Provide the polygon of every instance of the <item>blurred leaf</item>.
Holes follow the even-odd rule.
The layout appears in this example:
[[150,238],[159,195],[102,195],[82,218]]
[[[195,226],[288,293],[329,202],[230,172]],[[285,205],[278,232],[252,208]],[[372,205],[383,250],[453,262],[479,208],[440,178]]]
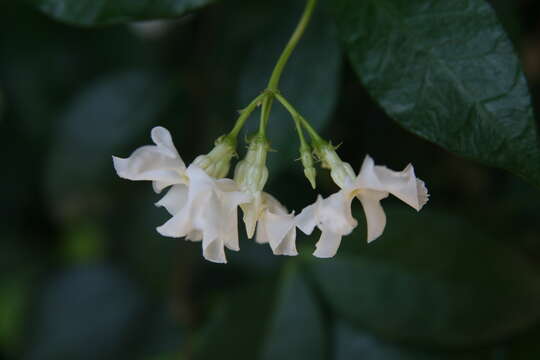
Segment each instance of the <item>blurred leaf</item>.
[[65,237],[62,249],[64,257],[71,263],[76,264],[96,262],[97,261],[103,260],[105,253],[105,245],[104,243],[105,237],[102,230],[97,223],[86,222],[72,224]]
[[505,357],[503,358],[506,360],[534,360],[540,358],[540,326],[536,326],[536,327],[527,333],[522,335],[515,339],[513,339],[507,347],[508,349]]
[[489,350],[469,352],[446,352],[438,350],[430,350],[419,348],[409,347],[398,344],[389,343],[381,340],[369,333],[355,329],[349,324],[341,320],[336,324],[334,336],[336,346],[335,349],[334,360],[421,360],[496,360],[495,353]]
[[215,308],[206,328],[199,334],[200,338],[197,344],[194,359],[199,360],[214,360],[218,358],[229,359],[257,359],[264,337],[267,323],[271,315],[273,302],[272,295],[275,289],[275,283],[265,281],[254,286],[241,289],[229,294],[227,298]]
[[24,336],[23,328],[28,311],[28,307],[30,299],[32,284],[31,274],[22,274],[19,272],[10,271],[10,275],[3,277],[0,283],[0,348],[7,353],[14,353],[19,350],[23,342]]
[[155,124],[158,116],[170,99],[170,90],[162,77],[149,73],[132,71],[116,74],[101,79],[90,85],[73,100],[61,120],[57,135],[57,140],[51,152],[47,176],[48,197],[57,212],[80,212],[80,206],[88,206],[90,201],[99,201],[100,186],[104,179],[111,179],[114,175],[111,156],[118,153],[127,144]]
[[151,60],[155,57],[154,52],[148,52],[148,47],[128,29],[120,27],[90,31],[77,29],[53,22],[37,13],[31,11],[17,2],[11,2],[0,14],[0,81],[5,90],[6,109],[14,127],[21,129],[21,133],[30,140],[28,145],[38,156],[43,153],[41,146],[48,146],[51,133],[59,113],[74,93],[90,79],[101,73],[115,71],[119,68],[132,67]]
[[[200,244],[162,236],[157,233],[156,228],[168,219],[168,213],[162,208],[158,208],[153,204],[161,197],[155,194],[148,182],[129,182],[119,178],[119,187],[122,191],[117,191],[114,196],[114,202],[108,212],[104,217],[104,226],[108,231],[107,236],[108,244],[112,249],[112,253],[121,253],[124,262],[137,277],[142,284],[156,294],[169,295],[174,275],[178,270],[176,266],[185,266],[195,247],[197,259],[199,258]],[[118,222],[117,213],[122,213],[122,218],[130,220]],[[175,287],[179,286],[179,279],[174,279]],[[186,277],[190,278],[190,274],[185,274]],[[179,276],[184,276],[182,271]]]
[[25,0],[30,4],[37,8],[46,14],[58,20],[77,25],[99,25],[125,23],[144,20],[175,17],[183,15],[190,11],[213,2],[215,0],[157,0],[149,2],[145,1],[119,0]]
[[311,359],[324,359],[326,346],[322,318],[314,297],[307,285],[303,275],[297,267],[291,266],[283,275],[277,297],[273,286],[264,285],[240,291],[229,297],[226,307],[217,313],[209,328],[203,337],[203,344],[200,348],[198,359],[214,359],[218,357],[228,359],[292,359],[296,360]]
[[347,47],[352,65],[370,93],[390,116],[406,129],[459,155],[512,171],[540,187],[540,146],[527,84],[518,59],[511,43],[490,6],[483,0],[438,1],[432,0],[364,1],[340,0],[335,3],[336,14],[341,36]]
[[[540,274],[524,255],[503,243],[485,237],[469,223],[445,215],[423,211],[421,215],[410,212],[387,212],[390,219],[388,229],[381,239],[363,250],[359,255],[314,262],[313,267],[315,277],[327,301],[338,314],[368,330],[392,340],[407,341],[413,343],[446,346],[465,346],[504,339],[530,326],[540,318]],[[354,235],[344,239],[344,242],[364,242],[364,234],[358,230]]]
[[174,319],[173,315],[168,306],[164,304],[159,306],[151,315],[150,321],[145,327],[139,337],[142,348],[136,352],[139,354],[138,359],[152,359],[169,358],[178,360],[178,356],[174,357],[179,351],[183,345],[185,328]]
[[29,348],[26,359],[53,360],[118,359],[121,352],[125,351],[132,335],[140,321],[140,316],[144,303],[136,287],[131,280],[122,273],[108,266],[86,266],[72,269],[51,280],[45,288],[37,310],[37,318],[32,329],[35,335],[33,346]]
[[[317,129],[321,129],[328,123],[336,102],[341,70],[341,53],[334,24],[321,8],[315,11],[311,23],[286,67],[280,82],[280,91],[311,123]],[[280,25],[267,28],[266,32],[258,35],[246,62],[244,71],[240,80],[239,96],[241,108],[246,105],[265,88],[274,66],[290,35],[301,13],[301,9],[288,3],[267,16],[274,17],[274,23]],[[293,121],[288,113],[276,101],[271,114],[267,133],[273,149],[278,150],[277,154],[269,154],[269,163],[272,171],[284,166],[295,166],[301,168],[300,163],[294,164],[294,160],[299,157],[298,149],[299,145]],[[260,114],[256,111],[246,129],[251,132],[256,131],[259,121],[254,118]]]
[[266,360],[280,359],[303,360],[316,360],[325,358],[326,342],[322,317],[318,305],[312,292],[298,268],[289,266],[286,271],[277,300],[276,306],[265,341],[261,359]]

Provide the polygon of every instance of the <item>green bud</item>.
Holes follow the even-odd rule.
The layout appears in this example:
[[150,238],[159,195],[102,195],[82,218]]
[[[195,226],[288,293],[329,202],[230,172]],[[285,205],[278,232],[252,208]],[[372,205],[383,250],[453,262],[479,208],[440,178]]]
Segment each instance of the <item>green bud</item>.
[[335,151],[336,148],[329,143],[321,143],[316,145],[315,150],[317,155],[321,161],[322,167],[330,169],[330,173],[333,180],[336,184],[342,188],[350,181],[355,178],[355,174],[353,169],[349,163],[342,161]]
[[235,155],[236,141],[231,136],[222,136],[216,140],[214,148],[207,154],[198,156],[193,162],[196,165],[205,171],[209,175],[216,178],[223,178],[228,174],[230,167],[230,160]]
[[245,158],[236,165],[234,179],[243,190],[255,193],[262,190],[268,178],[268,170],[266,166],[266,159],[269,148],[268,142],[265,137],[255,136],[250,142],[247,154],[246,154]]
[[300,148],[301,159],[304,169],[304,173],[306,177],[314,190],[316,187],[316,171],[313,164],[313,157],[311,153],[311,149],[308,144],[303,144]]

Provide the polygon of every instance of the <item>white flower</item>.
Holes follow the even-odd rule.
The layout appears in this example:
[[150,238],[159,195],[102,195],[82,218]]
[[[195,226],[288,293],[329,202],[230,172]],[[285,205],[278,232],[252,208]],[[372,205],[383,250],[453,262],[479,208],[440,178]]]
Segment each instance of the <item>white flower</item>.
[[256,230],[256,242],[262,244],[268,243],[275,255],[283,255],[294,256],[298,254],[295,246],[296,236],[296,225],[294,213],[288,213],[287,209],[276,199],[266,192],[259,191],[251,196],[251,201],[240,205],[244,214],[244,220],[248,237],[252,238]]
[[[196,241],[202,241],[203,255],[207,260],[222,263],[226,262],[224,247],[238,251],[237,209],[238,205],[249,200],[249,196],[240,191],[234,181],[227,179],[216,179],[210,176],[198,166],[193,164],[186,168],[173,143],[169,131],[162,127],[155,127],[150,134],[155,145],[144,146],[138,149],[127,159],[113,157],[114,166],[119,176],[131,180],[147,180],[152,181],[154,189],[158,193],[168,186],[172,186],[168,193],[155,205],[165,207],[173,217],[157,229],[161,235],[175,237],[185,237],[189,240]],[[226,156],[234,153],[228,150]],[[224,166],[218,166],[220,173]],[[213,164],[206,164],[209,168]]]
[[252,238],[257,230],[256,243],[269,243],[274,255],[297,255],[295,243],[296,237],[296,229],[294,213],[289,214],[286,208],[276,199],[262,190],[268,178],[268,170],[266,166],[266,158],[269,147],[266,139],[262,137],[254,137],[250,143],[249,149],[244,159],[238,163],[235,169],[235,180],[244,193],[250,197],[250,201],[240,205],[244,214],[243,219],[245,223],[248,238]]
[[154,190],[158,193],[162,191],[166,187],[177,184],[187,184],[188,180],[186,176],[186,167],[179,155],[172,141],[171,135],[168,130],[162,127],[154,127],[151,132],[151,138],[156,145],[151,145],[143,146],[134,151],[130,157],[125,159],[112,156],[115,169],[120,177],[131,180],[147,180],[152,181]]
[[185,237],[189,240],[196,241],[202,240],[203,256],[208,260],[220,263],[226,263],[224,247],[237,251],[239,250],[237,216],[237,208],[239,204],[249,201],[249,195],[239,191],[236,184],[231,179],[216,179],[211,177],[198,167],[192,164],[187,169],[186,173],[190,181],[189,186],[181,185],[174,186],[156,205],[165,207],[173,217],[156,229],[161,235],[172,237]]
[[390,194],[395,196],[410,206],[419,211],[428,200],[428,192],[422,180],[416,178],[413,167],[409,164],[402,172],[393,171],[383,166],[375,166],[372,157],[366,156],[361,169],[357,177],[353,178],[349,175],[339,181],[340,190],[325,199],[319,196],[315,203],[305,208],[296,218],[298,227],[306,234],[310,234],[316,225],[321,231],[321,237],[316,246],[315,257],[330,257],[334,256],[340,244],[342,236],[347,235],[356,227],[357,223],[352,216],[350,207],[354,197],[359,199],[363,207],[367,222],[367,241],[371,242],[377,238],[383,233],[386,223],[386,217],[380,201]]

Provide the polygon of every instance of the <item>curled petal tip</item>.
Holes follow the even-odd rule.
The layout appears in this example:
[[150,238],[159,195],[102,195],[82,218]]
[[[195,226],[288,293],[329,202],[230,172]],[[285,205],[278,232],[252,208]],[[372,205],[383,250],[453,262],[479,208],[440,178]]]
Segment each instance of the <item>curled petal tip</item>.
[[425,204],[429,201],[429,194],[427,188],[425,184],[422,180],[418,179],[416,179],[417,185],[418,203],[418,207],[417,211],[420,211]]

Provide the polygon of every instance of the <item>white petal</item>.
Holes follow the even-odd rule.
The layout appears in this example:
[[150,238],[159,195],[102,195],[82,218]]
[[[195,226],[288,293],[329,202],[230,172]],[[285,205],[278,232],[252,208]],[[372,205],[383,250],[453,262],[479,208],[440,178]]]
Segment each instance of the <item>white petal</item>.
[[[167,155],[172,158],[180,158],[172,140],[172,137],[170,133],[166,128],[160,126],[156,126],[151,131],[151,137],[153,141],[163,153]],[[182,161],[182,165],[185,169],[185,165]]]
[[294,256],[298,255],[295,244],[296,240],[296,229],[293,225],[291,229],[287,234],[280,244],[273,249],[274,255],[281,255]]
[[208,201],[200,212],[200,214],[193,219],[194,228],[202,230],[202,235],[203,256],[208,260],[213,262],[222,263],[226,263],[224,247],[225,245],[223,239],[221,230],[222,230],[224,218],[224,210],[216,194],[212,192]]
[[186,236],[193,231],[189,216],[186,216],[184,210],[174,216],[162,225],[156,228],[158,233],[163,236],[172,237],[176,238]]
[[201,241],[203,237],[202,232],[197,230],[193,230],[185,236],[186,240],[192,241],[195,242]]
[[384,166],[375,166],[372,158],[367,155],[355,183],[356,189],[367,190],[373,190],[383,192],[389,192],[415,209],[419,211],[425,201],[427,190],[420,194],[413,166],[410,163],[403,171],[399,172],[393,171]]
[[258,219],[259,219],[264,209],[262,193],[259,191],[253,195],[250,202],[241,204],[240,206],[243,212],[243,218],[246,228],[247,236],[251,239],[254,235]]
[[[207,209],[210,205],[209,203],[213,193],[213,186],[212,179],[203,171],[196,167],[190,166],[186,172],[190,179],[187,201],[181,211],[175,214],[171,219],[161,226],[156,229],[162,236],[179,237],[186,236],[194,231],[199,231],[204,232],[204,226],[201,222],[205,219]],[[216,236],[217,232],[213,232],[212,236]]]
[[226,263],[225,251],[223,242],[217,238],[211,239],[207,239],[203,238],[203,257],[207,260],[217,263]]
[[[157,204],[167,208],[171,213],[177,211],[171,219],[157,229],[162,235],[176,237],[185,236],[187,240],[198,241],[202,240],[203,255],[207,260],[220,263],[226,263],[225,247],[235,250],[239,250],[238,239],[237,208],[238,204],[250,200],[249,196],[239,190],[234,182],[225,179],[217,180],[192,163],[186,170],[186,175],[189,179],[189,186],[175,187]],[[178,205],[181,201],[183,206]]]
[[[194,229],[192,222],[192,210],[188,203],[181,210],[166,222],[162,225],[156,228],[156,229],[160,235],[164,236],[177,238],[180,237],[188,236],[198,229]],[[192,237],[191,240],[195,240]]]
[[225,215],[222,207],[215,193],[211,192],[204,194],[199,194],[194,207],[193,205],[192,220],[194,229],[202,231],[203,235],[203,244],[206,239],[212,239],[219,238],[220,232]]
[[232,210],[228,211],[225,219],[224,220],[224,225],[223,229],[221,233],[221,237],[226,247],[231,250],[238,251],[240,250],[239,246],[238,233],[238,220],[237,209],[235,208]]
[[353,197],[347,190],[340,190],[318,203],[315,215],[318,221],[318,227],[323,231],[329,231],[337,234],[344,235],[349,235],[357,225],[357,221],[352,217],[351,210],[351,202]]
[[262,192],[262,196],[263,202],[266,208],[272,213],[281,215],[285,215],[289,213],[286,207],[279,202],[275,197],[268,193],[264,192]]
[[419,210],[428,202],[429,198],[429,196],[427,188],[422,180],[418,179],[417,180],[417,190],[418,194],[419,206],[418,210]]
[[188,197],[188,186],[184,185],[173,185],[164,197],[161,198],[155,205],[159,207],[165,207],[170,214],[174,216],[176,214],[184,207],[187,201]]
[[259,244],[265,244],[270,243],[270,239],[269,238],[268,233],[266,230],[266,226],[264,225],[264,221],[262,218],[258,223],[256,230],[255,241]]
[[283,215],[279,214],[275,214],[267,210],[265,210],[258,223],[257,228],[257,243],[269,243],[275,255],[297,255],[295,243],[296,236],[295,227],[295,219],[293,214],[287,214]]
[[328,231],[322,231],[321,236],[319,240],[316,244],[316,249],[313,255],[320,258],[327,258],[335,256],[338,248],[339,248],[342,236],[338,234]]
[[299,229],[304,233],[308,235],[312,233],[318,222],[316,215],[316,209],[319,205],[323,198],[319,195],[316,202],[304,208],[296,217],[296,224]]
[[171,185],[185,183],[186,179],[184,175],[185,169],[185,165],[175,149],[169,132],[165,128],[157,127],[152,130],[152,138],[156,145],[149,145],[138,148],[131,154],[129,158],[123,158],[113,157],[113,163],[116,171],[119,176],[130,180],[144,180],[153,181],[154,191],[159,192],[164,188]]
[[367,225],[367,242],[371,242],[377,238],[383,233],[386,223],[386,216],[384,210],[380,204],[380,200],[386,197],[388,193],[382,192],[370,191],[368,192],[357,196],[361,202],[365,213]]

